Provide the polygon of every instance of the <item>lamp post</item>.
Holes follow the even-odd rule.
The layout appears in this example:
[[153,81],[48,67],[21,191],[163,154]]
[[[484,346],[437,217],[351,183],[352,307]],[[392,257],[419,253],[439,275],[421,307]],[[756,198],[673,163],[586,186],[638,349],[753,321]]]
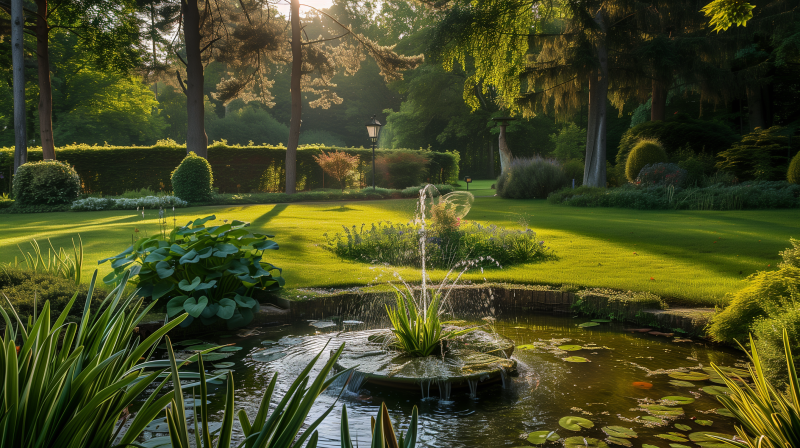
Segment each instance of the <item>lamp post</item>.
[[372,174],[372,180],[373,190],[375,190],[375,150],[381,127],[381,123],[377,121],[376,116],[377,115],[373,115],[370,121],[366,125],[369,137],[371,141],[372,145],[372,163],[373,167]]

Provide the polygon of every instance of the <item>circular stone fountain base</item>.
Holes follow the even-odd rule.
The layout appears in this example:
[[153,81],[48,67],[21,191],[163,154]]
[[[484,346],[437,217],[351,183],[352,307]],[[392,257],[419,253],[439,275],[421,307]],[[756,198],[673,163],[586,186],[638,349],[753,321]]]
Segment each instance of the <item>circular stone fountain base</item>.
[[448,391],[452,389],[470,388],[473,393],[478,384],[504,381],[506,375],[516,375],[516,361],[510,359],[514,349],[513,341],[482,330],[477,330],[447,341],[445,355],[438,354],[425,357],[413,357],[392,349],[390,343],[394,337],[390,331],[384,329],[349,333],[346,346],[335,367],[340,370],[355,368],[350,388],[357,390],[361,384],[367,383],[394,388],[426,391],[442,389]]

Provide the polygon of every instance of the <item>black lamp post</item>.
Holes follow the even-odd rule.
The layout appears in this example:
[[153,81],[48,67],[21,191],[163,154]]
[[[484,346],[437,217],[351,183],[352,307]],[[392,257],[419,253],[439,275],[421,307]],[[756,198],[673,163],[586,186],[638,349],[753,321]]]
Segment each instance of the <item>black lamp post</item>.
[[366,125],[369,137],[372,143],[372,154],[373,158],[372,162],[373,166],[372,177],[373,190],[375,190],[375,151],[381,127],[381,123],[376,120],[376,115],[373,115],[370,121]]

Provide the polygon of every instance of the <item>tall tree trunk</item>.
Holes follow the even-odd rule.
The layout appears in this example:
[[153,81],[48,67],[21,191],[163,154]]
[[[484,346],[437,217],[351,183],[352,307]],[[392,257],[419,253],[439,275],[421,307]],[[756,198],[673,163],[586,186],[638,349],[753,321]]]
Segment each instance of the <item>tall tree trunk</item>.
[[652,84],[651,113],[651,121],[665,120],[665,114],[667,95],[667,86],[661,81],[653,79]]
[[285,192],[293,195],[296,191],[296,169],[297,149],[299,141],[302,111],[301,96],[301,72],[302,66],[301,33],[299,14],[299,0],[291,0],[291,41],[292,63],[290,89],[291,97],[291,115],[288,142],[285,161],[286,183]]
[[761,87],[757,85],[749,85],[746,89],[748,112],[749,124],[750,130],[757,128],[765,129],[765,113],[762,100],[762,94]]
[[606,109],[608,85],[608,75],[607,48],[604,40],[607,28],[602,8],[596,15],[594,19],[601,31],[600,39],[596,45],[596,49],[598,60],[598,68],[594,70],[589,80],[589,107],[588,111],[586,153],[583,185],[606,188]]
[[11,0],[12,41],[13,92],[14,114],[15,145],[14,166],[14,174],[20,166],[27,162],[28,153],[27,148],[26,115],[24,63],[24,46],[23,33],[24,23],[23,0]]
[[501,169],[501,173],[505,172],[506,169],[510,166],[512,159],[512,154],[507,144],[506,135],[506,128],[508,123],[505,121],[500,122],[499,146],[499,150]]
[[[151,4],[150,12],[151,20],[151,33],[153,33],[151,36],[152,47],[153,59],[153,71],[156,71],[157,59],[156,47],[155,36],[155,5]],[[157,80],[154,84],[155,101],[158,101],[158,85]]]
[[204,127],[204,75],[201,54],[200,15],[198,5],[198,0],[183,0],[182,5],[184,21],[184,39],[186,47],[187,61],[187,80],[186,85],[187,107],[187,153],[193,150],[199,157],[207,158],[208,139]]
[[46,18],[48,11],[47,0],[36,0],[37,12],[36,32],[37,42],[38,79],[39,89],[39,115],[41,144],[43,153],[43,159],[48,160],[56,160],[53,137],[52,124],[52,89],[50,77],[49,62],[49,29]]

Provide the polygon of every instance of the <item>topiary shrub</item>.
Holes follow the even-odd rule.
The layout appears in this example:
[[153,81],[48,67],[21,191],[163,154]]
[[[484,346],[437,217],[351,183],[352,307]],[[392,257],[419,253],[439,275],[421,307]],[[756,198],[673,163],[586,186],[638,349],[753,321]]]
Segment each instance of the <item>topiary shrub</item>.
[[190,152],[183,160],[179,166],[172,172],[171,179],[174,194],[181,199],[190,202],[199,202],[210,201],[213,196],[213,175],[211,167],[207,160],[201,157],[197,156],[194,152]]
[[654,164],[667,162],[667,155],[662,145],[657,140],[651,139],[642,139],[634,146],[627,159],[625,166],[625,170],[626,178],[631,182],[635,182],[640,172],[645,166]]
[[13,181],[13,189],[16,205],[26,206],[35,205],[53,205],[66,204],[76,200],[81,190],[81,180],[76,171],[70,166],[62,162],[54,160],[25,163],[19,167]]
[[800,151],[793,158],[789,166],[787,173],[787,178],[788,182],[796,184],[800,184]]
[[557,161],[550,159],[545,159],[539,156],[528,158],[515,158],[502,174],[498,178],[496,185],[497,195],[503,198],[518,199],[525,199],[534,198],[545,199],[549,194],[566,186],[571,182],[566,176],[561,166]]

